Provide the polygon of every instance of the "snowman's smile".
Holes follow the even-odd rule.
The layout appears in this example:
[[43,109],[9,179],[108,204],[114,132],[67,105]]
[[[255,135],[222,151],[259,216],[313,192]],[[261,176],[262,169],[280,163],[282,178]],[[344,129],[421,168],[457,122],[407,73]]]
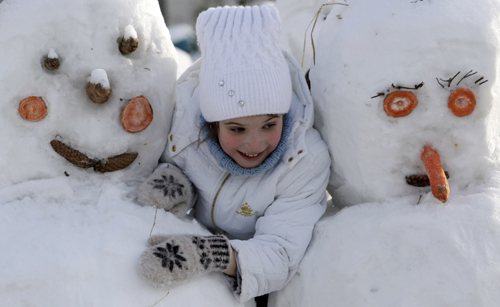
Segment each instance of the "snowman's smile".
[[88,156],[58,140],[52,140],[50,143],[53,149],[60,155],[68,161],[78,167],[83,168],[88,168],[92,167],[95,171],[103,173],[117,171],[125,168],[129,166],[137,157],[139,153],[125,153],[115,156],[103,159],[90,159]]
[[[419,175],[415,174],[414,175],[410,175],[405,177],[407,184],[417,187],[425,187],[430,185],[430,183],[429,178],[427,174],[423,174]],[[449,179],[449,175],[448,172],[445,172],[446,178]]]

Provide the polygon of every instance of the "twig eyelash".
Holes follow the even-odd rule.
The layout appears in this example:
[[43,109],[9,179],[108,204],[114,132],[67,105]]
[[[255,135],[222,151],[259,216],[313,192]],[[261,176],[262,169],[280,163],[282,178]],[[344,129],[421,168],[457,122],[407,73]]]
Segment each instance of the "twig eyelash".
[[[450,87],[452,82],[461,72],[460,70],[455,76],[446,80],[440,78],[436,78],[437,81],[440,86],[444,88],[446,87],[440,82],[440,80],[448,83],[448,87]],[[470,77],[478,73],[477,71],[475,72],[472,71],[474,70],[471,70],[468,72],[458,81],[457,86],[466,78]],[[481,82],[480,83],[480,81],[484,79],[484,77],[482,77],[475,81],[475,85],[476,84],[480,85],[481,85],[487,82],[488,80]]]
[[448,87],[452,86],[451,85],[451,83],[461,72],[460,70],[459,72],[454,75],[456,76],[452,76],[454,77],[447,79],[449,80],[440,79],[436,78],[437,82],[444,88],[445,86],[440,83],[439,80],[443,81],[444,82],[448,82]]
[[475,81],[475,83],[476,85],[479,81],[480,83],[477,85],[481,85],[489,81],[490,80],[486,80],[481,82],[480,81],[484,79],[484,77],[482,77]]
[[463,76],[461,80],[460,78],[460,80],[457,84],[458,86],[460,82],[464,79],[473,75],[477,74],[477,71],[471,74],[471,72],[474,70],[470,70],[464,77]]

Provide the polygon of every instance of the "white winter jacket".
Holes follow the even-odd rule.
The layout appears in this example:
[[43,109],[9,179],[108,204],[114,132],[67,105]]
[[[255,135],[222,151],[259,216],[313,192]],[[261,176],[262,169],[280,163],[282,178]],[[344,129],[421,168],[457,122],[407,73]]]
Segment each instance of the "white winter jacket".
[[289,65],[294,93],[291,108],[292,128],[284,154],[276,166],[253,177],[232,175],[225,169],[220,167],[208,148],[207,142],[199,143],[200,132],[199,117],[199,76],[201,59],[194,63],[179,79],[176,86],[176,108],[167,147],[162,157],[163,162],[173,163],[182,169],[196,187],[199,195],[195,206],[197,219],[213,231],[226,234],[231,239],[231,244],[237,255],[240,291],[235,292],[240,302],[283,288],[294,275],[310,241],[314,225],[323,214],[326,208],[326,190],[331,162],[327,147],[316,130],[312,128],[313,120],[313,106],[311,97],[300,68],[296,62],[289,54],[285,53],[285,57]]

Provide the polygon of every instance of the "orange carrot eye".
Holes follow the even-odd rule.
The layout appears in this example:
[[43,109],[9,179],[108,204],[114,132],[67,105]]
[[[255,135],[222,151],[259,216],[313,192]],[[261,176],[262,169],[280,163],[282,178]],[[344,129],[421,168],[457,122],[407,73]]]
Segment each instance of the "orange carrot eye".
[[414,110],[417,105],[418,101],[416,96],[412,92],[408,91],[395,91],[390,94],[385,98],[384,103],[384,109],[387,115],[393,117],[401,117],[406,116]]
[[476,100],[474,95],[471,91],[467,89],[462,88],[454,91],[451,95],[448,101],[448,106],[454,115],[458,117],[463,117],[468,115],[472,113],[474,109],[476,104]]
[[153,112],[149,102],[144,96],[138,96],[129,101],[122,111],[121,120],[123,126],[126,131],[133,133],[139,132],[145,130],[149,126],[153,119]]
[[39,121],[43,119],[47,114],[47,108],[45,102],[39,97],[33,96],[29,96],[31,97],[26,98],[20,102],[18,110],[22,118],[29,121]]

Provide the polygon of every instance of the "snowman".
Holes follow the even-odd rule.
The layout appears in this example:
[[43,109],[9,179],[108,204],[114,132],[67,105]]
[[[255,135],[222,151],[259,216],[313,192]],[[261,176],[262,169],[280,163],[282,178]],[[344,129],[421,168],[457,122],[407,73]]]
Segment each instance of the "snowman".
[[313,59],[313,50],[311,42],[311,33],[315,42],[325,19],[332,9],[333,3],[327,0],[277,0],[275,5],[279,11],[283,26],[281,37],[281,44],[283,49],[291,53],[301,66],[304,73],[308,71],[311,66],[311,62]]
[[350,0],[347,6],[335,6],[324,24],[316,44],[316,63],[311,69],[312,94],[317,107],[315,124],[329,146],[333,162],[329,188],[334,207],[316,226],[313,239],[296,275],[287,287],[271,298],[271,306],[498,306],[500,275],[500,177],[499,167],[500,107],[499,59],[500,41],[500,2],[486,1],[473,4],[467,1],[403,1],[389,0],[373,2]]
[[202,226],[186,217],[182,220],[167,212],[137,205],[136,192],[138,185],[154,170],[165,146],[174,105],[174,85],[176,78],[177,57],[157,2],[144,0],[128,1],[2,0],[0,4],[0,58],[2,63],[0,73],[0,169],[0,290],[1,304],[7,306],[148,306],[152,305],[195,306],[239,306],[221,275],[208,275],[171,289],[157,289],[148,285],[137,272],[138,261],[150,235],[180,233],[209,234]]

